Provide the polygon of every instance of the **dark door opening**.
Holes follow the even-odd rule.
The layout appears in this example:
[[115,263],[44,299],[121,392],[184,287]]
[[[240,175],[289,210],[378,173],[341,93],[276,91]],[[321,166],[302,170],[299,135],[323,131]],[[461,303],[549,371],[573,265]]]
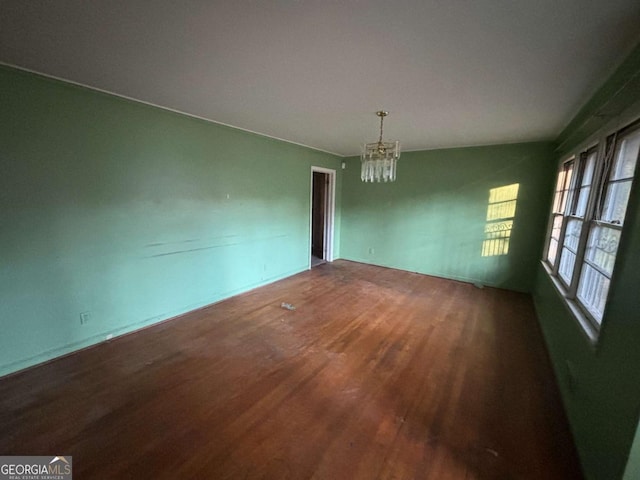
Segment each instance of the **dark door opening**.
[[314,171],[313,176],[312,209],[311,255],[311,263],[312,267],[325,262],[326,260],[326,211],[328,195],[329,175],[325,173]]

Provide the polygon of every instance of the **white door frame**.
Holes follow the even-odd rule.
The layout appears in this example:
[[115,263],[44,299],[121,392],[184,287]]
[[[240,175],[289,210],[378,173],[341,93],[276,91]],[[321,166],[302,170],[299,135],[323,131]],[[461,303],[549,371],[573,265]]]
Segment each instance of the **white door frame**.
[[327,187],[324,234],[324,241],[325,261],[332,262],[334,258],[334,232],[335,210],[335,196],[336,170],[322,167],[312,166],[310,177],[310,203],[309,226],[309,244],[308,248],[309,254],[309,270],[311,267],[311,239],[313,228],[312,224],[313,218],[313,173],[316,172],[324,173],[328,175],[329,182]]

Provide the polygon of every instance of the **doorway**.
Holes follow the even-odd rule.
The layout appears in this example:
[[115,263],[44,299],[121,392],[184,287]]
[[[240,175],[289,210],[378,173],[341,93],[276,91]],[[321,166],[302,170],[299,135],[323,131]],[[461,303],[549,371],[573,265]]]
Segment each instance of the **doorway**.
[[327,169],[319,167],[312,167],[311,190],[311,195],[310,230],[311,234],[310,243],[310,260],[309,269],[316,266],[333,260],[333,231],[335,195],[335,170]]

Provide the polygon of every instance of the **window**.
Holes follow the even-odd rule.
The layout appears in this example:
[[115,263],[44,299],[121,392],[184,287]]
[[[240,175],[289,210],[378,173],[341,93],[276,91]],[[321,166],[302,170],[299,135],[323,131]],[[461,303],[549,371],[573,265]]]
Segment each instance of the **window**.
[[597,145],[579,155],[577,173],[569,191],[565,209],[566,213],[566,225],[560,252],[560,261],[558,269],[559,276],[567,288],[571,286],[575,271],[581,235],[595,166],[597,154]]
[[595,338],[602,322],[619,243],[623,229],[626,211],[640,150],[640,121],[608,137],[599,145],[595,145],[562,162],[557,178],[544,258],[547,269],[557,287],[572,309],[591,338]]
[[573,158],[564,163],[561,170],[558,175],[553,203],[552,214],[552,225],[551,234],[547,251],[547,261],[553,266],[556,264],[558,247],[562,225],[563,214],[566,206],[566,200],[572,175],[574,161]]

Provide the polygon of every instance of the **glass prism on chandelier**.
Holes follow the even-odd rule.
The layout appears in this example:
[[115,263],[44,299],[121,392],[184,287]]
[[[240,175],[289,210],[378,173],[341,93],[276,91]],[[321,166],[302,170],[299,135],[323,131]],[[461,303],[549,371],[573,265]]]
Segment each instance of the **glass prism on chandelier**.
[[364,144],[361,156],[361,178],[363,182],[391,182],[396,180],[396,172],[397,162],[400,156],[400,141],[382,142],[383,126],[384,117],[389,113],[385,111],[379,111],[375,114],[380,117],[380,134],[378,142]]

